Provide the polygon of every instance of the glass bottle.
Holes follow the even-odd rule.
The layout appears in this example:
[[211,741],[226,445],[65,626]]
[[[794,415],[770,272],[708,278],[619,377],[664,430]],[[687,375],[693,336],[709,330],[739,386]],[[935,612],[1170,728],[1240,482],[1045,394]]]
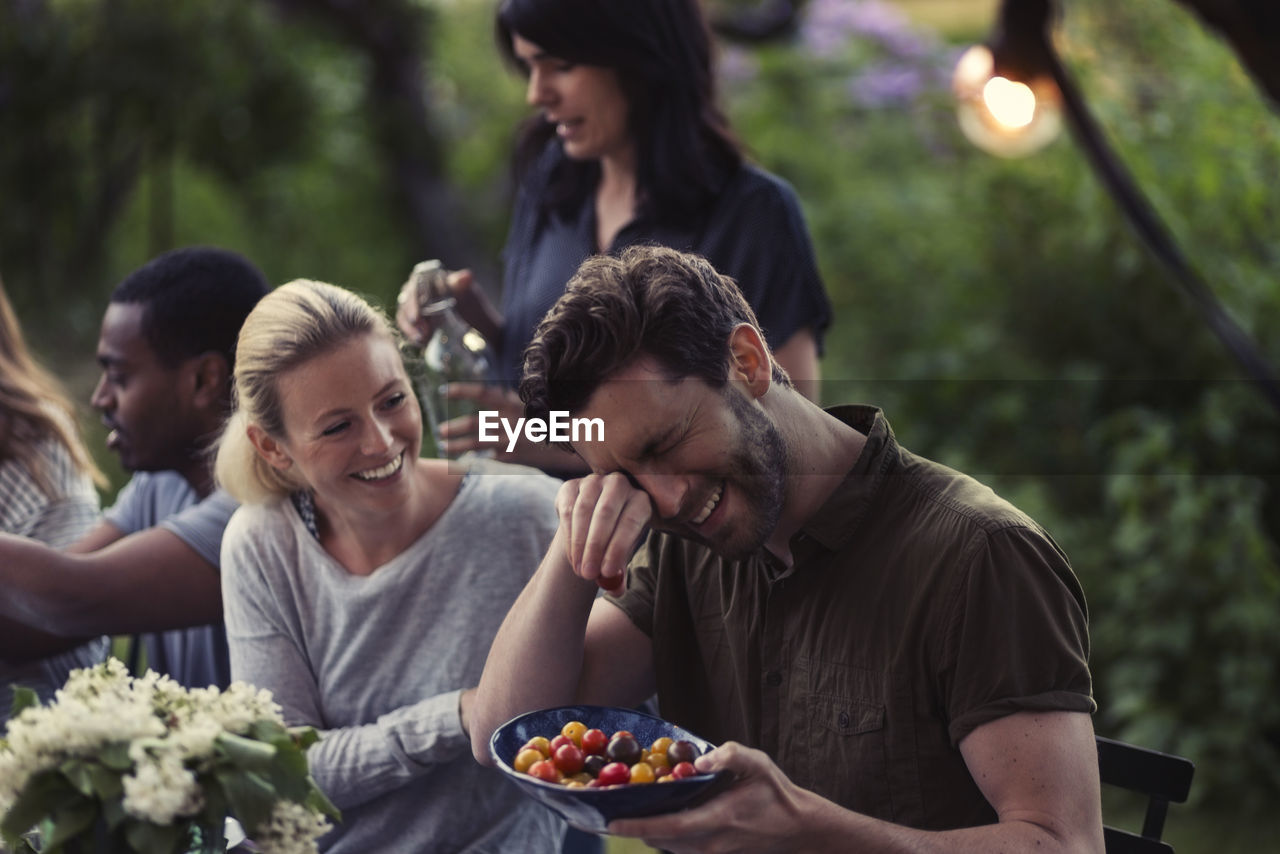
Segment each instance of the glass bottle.
[[446,398],[445,392],[449,384],[463,382],[485,384],[490,381],[492,363],[486,341],[480,333],[468,325],[456,311],[456,300],[449,292],[445,282],[447,272],[438,260],[428,260],[415,265],[411,274],[420,315],[431,324],[433,331],[423,349],[418,394],[438,456],[446,456],[440,452],[440,425],[449,420],[478,412],[479,406],[472,400]]

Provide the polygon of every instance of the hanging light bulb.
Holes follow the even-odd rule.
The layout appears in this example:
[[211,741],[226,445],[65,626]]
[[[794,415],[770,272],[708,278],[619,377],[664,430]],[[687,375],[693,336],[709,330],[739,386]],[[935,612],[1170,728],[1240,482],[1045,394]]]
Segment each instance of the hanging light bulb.
[[956,98],[958,120],[963,133],[977,146],[999,156],[1013,157],[1026,155],[1042,148],[1058,136],[1062,126],[1060,93],[1052,78],[1046,61],[1049,11],[1048,0],[1004,0],[996,35],[990,45],[974,45],[961,55],[953,75],[953,92]]

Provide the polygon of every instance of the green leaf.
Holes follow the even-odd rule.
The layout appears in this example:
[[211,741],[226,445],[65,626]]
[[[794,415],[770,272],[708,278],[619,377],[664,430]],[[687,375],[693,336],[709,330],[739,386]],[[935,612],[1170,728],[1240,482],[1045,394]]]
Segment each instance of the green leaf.
[[231,807],[233,814],[251,834],[267,822],[270,816],[278,796],[274,786],[260,775],[248,770],[225,770],[219,769],[215,775]]
[[311,789],[304,803],[308,808],[322,813],[337,822],[341,822],[341,812],[327,797],[320,788],[311,781]]
[[109,829],[113,831],[121,825],[128,817],[128,815],[124,808],[122,799],[118,798],[114,798],[103,802],[103,815]]
[[16,719],[25,709],[39,706],[40,704],[38,696],[35,691],[27,687],[19,685],[12,686],[13,696],[10,715],[10,719]]
[[275,743],[279,738],[288,736],[289,732],[284,726],[275,721],[267,719],[261,719],[254,722],[250,728],[251,736],[260,741],[271,743]]
[[79,796],[74,787],[57,771],[46,771],[33,776],[0,822],[0,832],[7,842],[13,842],[43,819],[50,816],[64,803]]
[[263,770],[269,767],[276,755],[278,749],[273,745],[225,732],[218,735],[215,741],[220,750],[237,768],[249,770]]
[[200,814],[200,818],[202,822],[211,826],[223,823],[230,810],[230,805],[226,795],[213,774],[202,774],[198,779],[205,796],[205,804]]
[[290,741],[288,744],[279,748],[271,764],[266,770],[268,777],[279,793],[284,797],[301,803],[306,797],[312,784],[309,777],[307,761],[303,752]]
[[52,848],[76,837],[91,826],[98,816],[98,808],[96,802],[81,798],[75,803],[58,810],[53,817],[53,830],[44,843],[47,848]]
[[120,771],[127,771],[133,768],[133,763],[129,756],[129,742],[118,742],[104,746],[99,752],[98,757],[100,762],[108,768]]
[[118,799],[123,793],[122,773],[108,768],[96,762],[88,763],[87,769],[91,782],[92,794],[102,801],[106,802]]
[[59,772],[82,794],[87,797],[92,797],[94,793],[92,776],[89,768],[90,763],[83,759],[70,759],[63,762],[59,767]]
[[172,854],[178,850],[179,843],[185,838],[188,828],[186,824],[172,825],[158,825],[133,819],[128,822],[125,829],[125,838],[134,851],[150,854]]
[[296,727],[289,731],[291,736],[298,747],[304,751],[320,739],[318,732],[313,727]]

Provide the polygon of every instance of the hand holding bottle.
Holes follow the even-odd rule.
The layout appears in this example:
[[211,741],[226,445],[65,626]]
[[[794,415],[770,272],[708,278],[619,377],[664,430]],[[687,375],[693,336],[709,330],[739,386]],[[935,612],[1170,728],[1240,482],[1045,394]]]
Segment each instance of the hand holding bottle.
[[474,285],[474,279],[470,270],[447,271],[438,261],[423,261],[416,265],[399,292],[397,299],[396,324],[409,342],[418,347],[425,347],[438,323],[438,316],[433,313],[423,313],[424,307],[450,297],[463,301],[469,296]]

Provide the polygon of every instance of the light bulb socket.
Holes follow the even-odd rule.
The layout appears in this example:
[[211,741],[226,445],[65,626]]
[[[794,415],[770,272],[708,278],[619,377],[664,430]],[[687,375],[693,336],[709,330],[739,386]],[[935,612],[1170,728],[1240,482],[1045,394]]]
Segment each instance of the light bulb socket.
[[1051,31],[1057,15],[1055,0],[1003,0],[996,25],[988,42],[993,61],[994,73],[1005,78],[1030,84],[1034,79],[1051,76]]

